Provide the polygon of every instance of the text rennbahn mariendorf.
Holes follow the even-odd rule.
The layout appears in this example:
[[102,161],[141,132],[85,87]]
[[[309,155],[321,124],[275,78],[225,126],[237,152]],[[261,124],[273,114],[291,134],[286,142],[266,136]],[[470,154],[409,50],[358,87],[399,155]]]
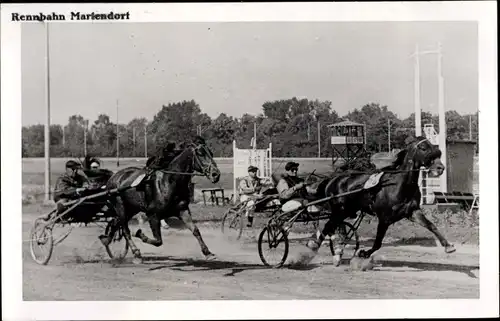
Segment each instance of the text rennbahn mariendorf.
[[12,21],[54,21],[77,20],[130,20],[130,12],[122,13],[116,13],[111,11],[107,13],[98,13],[94,12],[88,13],[76,12],[72,12],[68,15],[64,14],[60,14],[53,12],[49,14],[40,13],[33,15],[26,14],[12,13]]

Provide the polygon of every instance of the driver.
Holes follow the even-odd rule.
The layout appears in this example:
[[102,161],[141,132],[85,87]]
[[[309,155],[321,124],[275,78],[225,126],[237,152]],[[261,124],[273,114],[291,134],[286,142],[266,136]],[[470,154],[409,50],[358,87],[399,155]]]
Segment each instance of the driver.
[[64,209],[63,203],[78,197],[88,188],[90,183],[88,179],[84,174],[80,174],[79,169],[81,169],[81,165],[73,160],[69,160],[65,165],[65,173],[59,177],[56,183],[54,193],[54,200],[56,203],[59,212],[63,211]]
[[[254,166],[249,166],[247,170],[248,172],[248,176],[244,177],[240,182],[239,186],[240,200],[242,202],[248,201],[252,196],[258,198],[263,196],[260,193],[263,187],[267,187],[272,186],[272,182],[267,179],[259,178],[257,174],[259,169]],[[249,227],[251,227],[253,223],[253,214],[248,209],[246,212],[246,216],[248,220],[247,225]]]
[[288,162],[285,166],[286,173],[282,176],[277,185],[277,190],[279,194],[280,201],[284,204],[284,210],[288,206],[285,206],[289,201],[297,201],[300,203],[296,205],[305,205],[309,193],[314,193],[314,190],[306,185],[303,179],[297,176],[298,171],[299,163],[293,162]]
[[90,169],[93,171],[99,171],[100,167],[100,164],[98,160],[97,159],[93,159],[90,165]]

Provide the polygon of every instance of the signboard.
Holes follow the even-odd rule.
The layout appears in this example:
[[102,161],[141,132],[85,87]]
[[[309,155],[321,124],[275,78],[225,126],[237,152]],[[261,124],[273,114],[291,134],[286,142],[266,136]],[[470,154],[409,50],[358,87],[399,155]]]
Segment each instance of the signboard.
[[332,136],[331,139],[331,144],[333,145],[338,144],[342,145],[343,144],[364,144],[363,137],[353,136]]

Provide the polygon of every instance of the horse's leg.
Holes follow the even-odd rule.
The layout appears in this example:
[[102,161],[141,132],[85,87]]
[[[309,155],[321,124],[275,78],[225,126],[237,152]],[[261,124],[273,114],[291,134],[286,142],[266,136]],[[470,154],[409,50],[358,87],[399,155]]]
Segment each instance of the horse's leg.
[[161,229],[161,221],[158,216],[156,213],[148,217],[148,219],[151,230],[153,234],[153,239],[151,239],[144,234],[140,228],[135,234],[135,237],[137,237],[141,239],[144,243],[150,244],[157,247],[161,246],[163,244],[162,240]]
[[376,237],[373,245],[371,249],[366,251],[362,249],[359,253],[359,257],[364,258],[368,258],[375,252],[381,248],[383,240],[390,224],[386,222],[385,222],[379,218]]
[[108,232],[108,234],[104,235],[104,234],[99,236],[99,238],[102,244],[106,247],[110,244],[115,234],[118,229],[119,219],[116,217],[115,216],[108,224],[108,225],[110,228]]
[[338,212],[334,215],[336,216],[331,216],[325,225],[322,231],[317,237],[317,239],[309,241],[307,245],[310,249],[316,252],[318,251],[326,236],[330,236],[334,234],[335,229],[342,220],[341,219],[343,213],[338,213]]
[[215,259],[215,254],[211,253],[204,241],[196,224],[193,222],[191,214],[189,207],[188,208],[187,205],[183,206],[185,207],[180,209],[180,217],[186,226],[193,234],[197,240],[201,248],[202,253],[206,256],[207,259]]
[[132,217],[126,214],[128,214],[125,208],[123,200],[121,196],[117,196],[115,203],[115,209],[118,219],[118,221],[122,228],[123,228],[124,236],[129,245],[130,248],[135,258],[136,263],[142,260],[140,251],[135,244],[132,239],[130,230],[128,224],[129,218]]
[[433,233],[440,243],[445,249],[446,254],[447,253],[452,253],[456,251],[456,250],[453,245],[448,242],[446,238],[442,235],[434,224],[426,218],[423,212],[419,209],[414,212],[412,216],[409,217],[409,221],[410,220],[417,223]]

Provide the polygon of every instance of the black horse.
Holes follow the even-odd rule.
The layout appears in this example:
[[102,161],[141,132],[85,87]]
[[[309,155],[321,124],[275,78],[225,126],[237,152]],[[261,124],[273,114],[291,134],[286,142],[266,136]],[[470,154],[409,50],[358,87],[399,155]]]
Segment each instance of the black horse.
[[[421,196],[418,184],[419,172],[421,167],[428,169],[430,176],[439,177],[443,172],[445,168],[440,159],[441,153],[438,147],[433,145],[424,137],[419,136],[410,141],[406,149],[398,153],[397,158],[392,165],[382,168],[383,175],[378,184],[373,187],[341,197],[332,199],[329,204],[331,212],[331,217],[325,226],[322,232],[315,241],[309,243],[309,247],[316,251],[327,235],[331,235],[337,225],[348,217],[355,217],[358,211],[362,211],[371,215],[376,215],[378,219],[377,234],[372,248],[367,251],[361,250],[358,255],[363,258],[368,258],[380,248],[388,227],[404,218],[417,222],[436,236],[447,253],[455,252],[455,249],[438,230],[433,223],[428,220],[420,209],[420,200]],[[325,187],[324,194],[328,196],[337,195],[362,188],[371,175],[365,172],[347,171],[335,175]]]
[[198,241],[203,254],[209,259],[215,258],[203,240],[198,228],[193,221],[189,207],[190,197],[189,185],[193,176],[197,172],[207,177],[214,184],[220,180],[220,172],[211,153],[202,137],[196,137],[194,143],[186,144],[184,149],[164,168],[144,169],[136,167],[129,167],[118,171],[108,180],[107,187],[111,189],[129,185],[141,175],[148,173],[148,181],[140,184],[147,184],[148,188],[128,189],[112,200],[116,214],[116,218],[113,222],[108,235],[101,235],[100,239],[104,246],[108,246],[119,226],[123,226],[124,234],[135,257],[135,262],[141,261],[141,253],[132,240],[128,224],[129,220],[139,212],[146,213],[153,235],[153,239],[148,238],[140,229],[134,234],[144,242],[158,247],[163,244],[161,233],[161,219],[166,219],[170,217],[177,217],[182,220]]

